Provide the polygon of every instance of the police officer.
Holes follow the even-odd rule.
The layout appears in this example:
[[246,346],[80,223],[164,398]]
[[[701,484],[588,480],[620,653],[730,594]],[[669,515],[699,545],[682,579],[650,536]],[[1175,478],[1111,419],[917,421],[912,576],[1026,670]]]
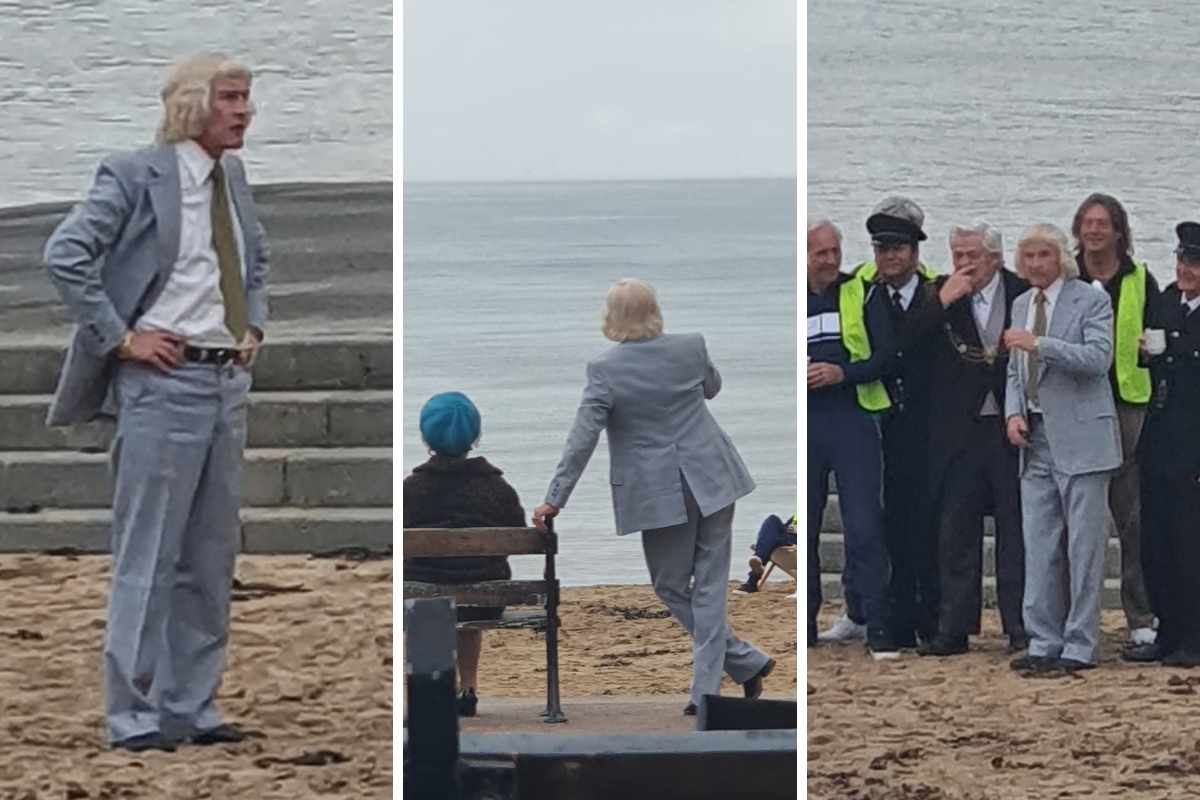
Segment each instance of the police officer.
[[866,222],[874,250],[874,262],[862,266],[854,273],[865,280],[872,280],[884,292],[894,332],[895,354],[885,380],[893,404],[881,414],[884,473],[884,528],[891,570],[889,585],[889,632],[896,647],[916,648],[918,639],[931,640],[937,632],[939,598],[936,539],[929,482],[930,466],[928,453],[932,360],[938,320],[928,312],[939,303],[933,281],[937,274],[920,262],[920,243],[927,238],[923,230],[924,213],[914,201],[895,195],[881,202]]
[[882,459],[876,415],[891,405],[882,380],[892,350],[891,329],[885,293],[853,276],[841,273],[841,233],[833,223],[823,219],[808,225],[807,377],[808,393],[808,646],[815,645],[817,614],[822,603],[819,536],[831,471],[836,476],[844,530],[845,562],[843,577],[848,615],[834,624],[856,635],[865,635],[869,650],[876,659],[896,658],[897,654],[886,631],[888,562],[883,536],[883,512],[881,506]]
[[1176,281],[1164,290],[1153,320],[1165,334],[1165,351],[1158,352],[1156,331],[1148,333],[1143,343],[1153,382],[1153,394],[1139,446],[1143,567],[1152,607],[1160,622],[1156,643],[1126,650],[1125,658],[1140,661],[1159,660],[1167,666],[1200,666],[1200,412],[1200,274],[1200,222],[1183,222],[1177,226]]

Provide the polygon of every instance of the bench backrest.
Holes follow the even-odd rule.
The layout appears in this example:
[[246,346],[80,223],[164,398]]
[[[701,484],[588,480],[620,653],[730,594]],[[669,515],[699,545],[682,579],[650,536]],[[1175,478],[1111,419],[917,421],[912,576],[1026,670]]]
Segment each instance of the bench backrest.
[[404,528],[403,533],[403,556],[408,557],[468,556],[555,554],[557,550],[557,537],[552,533],[544,533],[535,528],[488,527],[484,528]]

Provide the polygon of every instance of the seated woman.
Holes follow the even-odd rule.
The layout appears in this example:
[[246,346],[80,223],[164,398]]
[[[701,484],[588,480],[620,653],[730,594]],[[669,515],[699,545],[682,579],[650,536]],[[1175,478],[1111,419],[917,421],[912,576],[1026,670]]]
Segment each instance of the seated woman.
[[[515,490],[502,477],[502,472],[482,457],[466,457],[479,441],[481,418],[475,405],[463,393],[449,392],[433,396],[420,410],[420,433],[432,456],[403,481],[403,525],[411,528],[524,527],[524,512]],[[403,580],[449,584],[511,579],[511,569],[503,555],[404,559]],[[474,717],[478,700],[477,674],[482,644],[482,630],[460,630],[457,634],[457,666],[460,684],[459,714]],[[503,607],[458,606],[458,621],[496,619],[505,611]]]
[[747,581],[734,591],[734,595],[744,595],[757,592],[759,583],[765,570],[765,565],[774,550],[781,546],[797,546],[796,526],[797,514],[793,514],[786,524],[777,515],[770,515],[762,524],[756,538],[756,543],[750,549],[755,553],[749,560],[750,571]]

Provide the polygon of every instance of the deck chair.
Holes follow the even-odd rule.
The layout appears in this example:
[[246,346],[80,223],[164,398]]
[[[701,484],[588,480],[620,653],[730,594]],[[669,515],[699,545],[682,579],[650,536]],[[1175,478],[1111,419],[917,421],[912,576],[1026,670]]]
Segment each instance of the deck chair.
[[775,547],[770,555],[762,575],[757,584],[760,590],[764,587],[771,572],[777,566],[790,576],[793,580],[797,580],[797,545]]

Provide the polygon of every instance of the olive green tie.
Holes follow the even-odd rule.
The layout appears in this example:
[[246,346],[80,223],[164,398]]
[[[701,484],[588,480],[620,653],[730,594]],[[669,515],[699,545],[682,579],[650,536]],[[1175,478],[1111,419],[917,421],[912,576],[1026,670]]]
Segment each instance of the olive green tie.
[[220,275],[220,286],[225,312],[225,324],[237,343],[241,344],[248,326],[245,291],[240,260],[225,185],[224,174],[221,164],[217,161],[212,172],[213,189],[211,206],[212,244],[217,256]]
[[[1028,368],[1026,382],[1026,395],[1030,404],[1038,404],[1038,383],[1040,376],[1036,354],[1028,353]],[[1035,310],[1034,321],[1031,332],[1035,338],[1046,335],[1047,319],[1045,304],[1047,300],[1044,291],[1039,289],[1034,299],[1035,303]]]

